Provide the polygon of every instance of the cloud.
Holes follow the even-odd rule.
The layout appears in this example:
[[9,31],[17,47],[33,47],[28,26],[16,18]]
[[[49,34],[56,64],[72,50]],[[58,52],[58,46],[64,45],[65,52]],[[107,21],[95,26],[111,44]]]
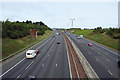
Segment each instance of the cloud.
[[33,22],[36,21],[42,21],[48,25],[53,28],[54,27],[62,27],[71,26],[71,21],[69,19],[73,18],[75,19],[74,23],[74,27],[93,27],[99,25],[103,26],[101,27],[106,27],[110,25],[111,26],[117,26],[117,21],[118,7],[116,2],[100,2],[102,3],[94,2],[72,2],[74,3],[68,2],[58,2],[60,3],[54,2],[5,2],[3,3],[2,4],[2,20],[6,20],[8,18],[13,21],[20,20],[18,21],[32,20]]

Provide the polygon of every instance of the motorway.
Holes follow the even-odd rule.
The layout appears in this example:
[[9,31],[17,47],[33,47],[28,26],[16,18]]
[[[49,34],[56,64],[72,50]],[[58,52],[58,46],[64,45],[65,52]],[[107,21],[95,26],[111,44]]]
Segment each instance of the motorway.
[[[29,76],[35,76],[37,78],[70,78],[70,73],[68,61],[67,51],[66,46],[63,35],[60,35],[56,36],[56,32],[54,32],[54,34],[42,42],[35,46],[30,49],[38,49],[40,51],[35,58],[31,59],[26,59],[25,56],[25,52],[18,56],[3,64],[2,69],[2,75],[0,77],[5,78],[14,78],[16,79],[21,78],[25,78]],[[57,40],[58,41],[62,42],[59,44],[57,44]]]
[[[54,31],[54,34],[49,37],[40,43],[32,47],[31,49],[37,49],[40,51],[35,58],[31,59],[26,59],[25,54],[25,52],[22,53],[17,55],[11,59],[5,62],[3,62],[2,69],[2,75],[0,75],[0,77],[5,78],[15,78],[15,79],[28,77],[29,76],[34,76],[37,78],[71,78],[70,73],[68,57],[67,52],[66,44],[64,38],[62,34],[56,36],[56,32],[58,31]],[[120,75],[120,69],[117,64],[118,58],[117,52],[111,49],[97,43],[92,41],[85,38],[81,39],[77,39],[75,34],[67,33],[65,34],[70,37],[79,49],[83,54],[98,76],[99,77],[102,79],[103,78],[118,78]],[[89,42],[93,44],[93,46],[92,47],[88,46],[88,44]],[[59,41],[62,43],[58,44],[57,45],[57,41]]]
[[[119,57],[120,60],[120,57],[117,53],[117,52],[111,49],[97,43],[92,41],[85,38],[81,39],[77,39],[76,35],[70,33],[66,33],[69,38],[70,36],[71,41],[72,39],[73,41],[79,49],[83,54],[96,73],[97,74],[99,78],[103,79],[104,78],[112,78],[110,79],[115,78],[120,78],[120,67],[119,69],[117,62]],[[92,47],[87,45],[89,44],[87,43],[92,43],[93,45]]]

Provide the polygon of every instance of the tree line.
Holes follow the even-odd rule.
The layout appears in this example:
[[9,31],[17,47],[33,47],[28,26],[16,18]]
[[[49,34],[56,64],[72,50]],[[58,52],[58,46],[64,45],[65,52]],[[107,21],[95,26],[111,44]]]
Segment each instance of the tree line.
[[110,36],[115,39],[120,39],[120,28],[106,28],[102,29],[102,27],[98,27],[96,28],[95,28],[93,32],[96,33],[100,34],[104,33]]
[[2,21],[2,38],[9,37],[7,38],[14,39],[22,38],[29,35],[30,35],[30,29],[37,29],[38,31],[38,35],[43,35],[44,34],[46,30],[53,30],[50,28],[42,22],[41,21],[39,22],[34,22],[27,20],[26,22],[22,21],[24,22],[15,21],[17,22],[12,22],[8,20],[5,21]]

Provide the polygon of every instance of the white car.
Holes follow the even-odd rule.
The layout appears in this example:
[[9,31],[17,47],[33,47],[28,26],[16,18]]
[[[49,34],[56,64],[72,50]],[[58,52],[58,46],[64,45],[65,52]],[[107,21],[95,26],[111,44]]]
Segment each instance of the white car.
[[28,50],[26,53],[26,58],[34,58],[36,55],[36,50]]
[[80,38],[83,38],[83,35],[80,35]]
[[80,36],[78,36],[77,39],[80,39]]

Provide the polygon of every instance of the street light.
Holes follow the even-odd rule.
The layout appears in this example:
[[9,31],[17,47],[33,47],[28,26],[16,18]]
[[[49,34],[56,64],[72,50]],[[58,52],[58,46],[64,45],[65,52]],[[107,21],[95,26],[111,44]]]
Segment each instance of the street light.
[[74,19],[70,19],[72,22],[72,29],[73,27],[73,20],[76,20]]

